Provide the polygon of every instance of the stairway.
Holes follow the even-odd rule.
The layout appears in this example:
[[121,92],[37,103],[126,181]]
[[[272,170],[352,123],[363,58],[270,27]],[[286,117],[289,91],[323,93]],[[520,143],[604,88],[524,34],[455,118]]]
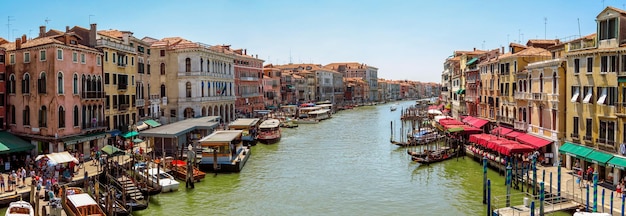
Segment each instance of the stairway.
[[125,176],[123,176],[116,179],[126,192],[128,197],[135,200],[143,200],[144,198],[141,192],[131,179]]

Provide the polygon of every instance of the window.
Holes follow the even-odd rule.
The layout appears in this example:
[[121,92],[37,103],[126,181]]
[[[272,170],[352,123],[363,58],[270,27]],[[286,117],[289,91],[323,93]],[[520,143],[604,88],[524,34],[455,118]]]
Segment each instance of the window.
[[186,58],[185,61],[185,72],[190,72],[191,70],[191,60],[190,58]]
[[14,74],[11,74],[9,79],[8,88],[7,88],[9,93],[11,94],[15,94],[16,92],[16,82]]
[[105,97],[105,109],[110,109],[110,98],[107,94]]
[[60,72],[59,71],[57,78],[57,84],[58,94],[62,94],[64,93],[63,78],[63,74]]
[[77,61],[78,63],[78,54],[75,52],[73,52],[72,55],[72,61],[76,63]]
[[[118,107],[118,95],[113,95],[113,109],[117,109]],[[122,98],[121,96],[120,99]]]
[[593,87],[591,86],[585,86],[584,88],[585,96],[583,100],[583,103],[590,103],[591,99],[592,101],[593,93]]
[[38,93],[46,94],[46,76],[45,72],[42,72],[39,79],[38,80]]
[[165,50],[160,50],[160,55],[161,57],[165,56]]
[[580,59],[574,59],[574,73],[579,73],[580,71]]
[[10,61],[9,59],[10,62],[8,63],[13,64],[15,64],[15,54],[11,54],[9,55]]
[[105,51],[104,54],[105,62],[108,62],[108,51]]
[[30,78],[29,74],[25,74],[22,81],[22,93],[27,94],[31,93],[30,92]]
[[161,75],[165,75],[165,63],[161,63],[160,66],[160,71]]
[[65,111],[63,107],[61,106],[60,105],[58,112],[58,127],[60,128],[64,128],[65,126]]
[[514,72],[517,72],[517,61],[514,61]]
[[589,136],[590,137],[592,133],[592,120],[591,118],[587,118],[586,120],[586,124],[585,127],[586,131],[585,136]]
[[104,76],[105,80],[105,84],[109,84],[109,78],[110,80],[109,76],[110,78],[109,73],[105,73]]
[[23,124],[26,125],[30,125],[30,110],[29,106],[25,106],[25,107],[23,111]]
[[39,119],[38,117],[39,122],[38,122],[40,127],[47,127],[47,111],[46,106],[42,106],[39,111]]
[[134,57],[131,57],[131,66],[134,66]]
[[593,69],[592,71],[593,67],[593,57],[588,57],[587,60],[587,66],[586,64],[587,69],[587,73],[592,73]]
[[606,105],[613,106],[617,103],[618,94],[617,93],[617,87],[606,87],[607,90]]
[[116,61],[116,53],[112,53],[112,62],[115,63]]
[[557,81],[557,76],[556,72],[553,73],[552,84],[552,93],[555,94],[557,93],[557,87],[558,89],[557,83],[558,79]]
[[4,101],[5,95],[4,94],[0,94],[0,107],[6,106],[5,105],[5,99]]
[[57,49],[57,60],[63,60],[63,50],[61,49]]
[[1,53],[0,54],[0,64],[4,64],[5,62],[5,55]]
[[571,89],[572,95],[571,102],[579,102],[580,98],[579,100],[580,92],[580,86],[571,86],[572,91]]
[[149,62],[148,62],[146,70],[147,70],[147,74],[150,74],[151,72],[151,70]]
[[41,50],[40,53],[40,61],[46,61],[46,50]]
[[79,75],[75,74],[73,76],[73,94],[78,94],[78,76]]
[[79,111],[78,106],[74,106],[73,111],[73,125],[74,127],[78,127],[79,125]]
[[611,18],[611,19],[600,21],[599,26],[599,39],[601,40],[612,39],[616,38],[617,32],[617,18]]
[[160,91],[161,97],[166,97],[166,88],[164,84],[162,84],[160,88]]
[[101,62],[101,56],[97,56],[96,59],[97,62],[96,62],[99,67],[102,63]]
[[192,96],[191,89],[192,87],[190,82],[187,82],[186,85],[186,96],[187,98],[191,98]]
[[80,56],[81,58],[81,63],[84,64],[86,63],[86,60],[84,52],[83,54],[82,52]]
[[616,123],[614,121],[600,120],[599,131],[599,141],[602,143],[614,143],[615,139],[615,125]]
[[15,106],[13,105],[12,104],[10,109],[11,111],[10,116],[11,114],[11,124],[16,124],[16,117]]
[[574,134],[574,136],[578,136],[579,132],[579,117],[573,117],[573,129],[572,134]]
[[24,54],[24,58],[23,62],[25,63],[29,63],[30,61],[30,54],[29,52],[25,52]]

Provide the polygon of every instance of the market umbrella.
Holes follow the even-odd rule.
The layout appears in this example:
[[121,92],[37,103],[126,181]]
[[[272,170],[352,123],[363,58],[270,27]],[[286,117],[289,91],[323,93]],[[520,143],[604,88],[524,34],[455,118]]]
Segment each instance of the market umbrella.
[[430,109],[429,111],[428,109],[428,114],[440,115],[444,114],[440,111],[435,109]]
[[110,156],[122,155],[126,153],[124,151],[120,149],[110,145],[106,145],[100,150],[106,154]]
[[176,166],[181,167],[186,166],[186,162],[182,160],[173,160],[172,163],[173,166]]

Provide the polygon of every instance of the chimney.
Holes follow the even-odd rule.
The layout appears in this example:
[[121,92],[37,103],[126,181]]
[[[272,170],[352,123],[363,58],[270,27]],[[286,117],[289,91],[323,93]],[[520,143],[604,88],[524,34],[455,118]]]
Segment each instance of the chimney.
[[67,33],[63,35],[64,39],[64,43],[65,45],[69,45],[70,43],[70,38],[68,34]]
[[95,47],[96,43],[97,28],[97,24],[96,23],[91,23],[93,24],[90,24],[89,36],[89,40],[88,40],[90,48],[91,47]]
[[247,55],[247,49],[244,49],[244,55]]
[[66,26],[66,32],[69,32],[70,31],[70,27],[68,26]]
[[21,44],[22,44],[21,42],[21,38],[17,38],[15,43],[16,49],[17,50],[21,49]]
[[22,38],[21,41],[22,39],[22,43],[26,43],[27,41],[27,37],[24,33],[21,38]]
[[476,51],[476,48],[474,46],[473,51]]
[[44,37],[46,32],[46,26],[40,26],[39,29],[39,37]]
[[256,54],[255,57],[256,58],[258,59],[258,54]]
[[505,53],[504,46],[502,46],[501,49],[501,54],[504,54]]

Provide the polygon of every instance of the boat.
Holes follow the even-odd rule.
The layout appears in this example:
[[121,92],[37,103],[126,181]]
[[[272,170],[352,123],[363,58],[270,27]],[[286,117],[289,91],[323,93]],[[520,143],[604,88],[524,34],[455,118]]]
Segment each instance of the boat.
[[421,157],[423,158],[434,152],[434,150],[424,150],[423,152],[419,152],[407,150],[407,154],[413,157]]
[[169,174],[162,169],[149,167],[146,163],[138,163],[135,167],[138,174],[141,178],[145,179],[148,185],[153,187],[157,186],[161,186],[161,192],[170,192],[177,191],[180,183],[176,181],[174,177]]
[[[172,169],[172,174],[178,179],[184,181],[186,181],[187,175],[187,164],[185,161],[179,160],[175,160],[173,161],[172,162],[172,166],[171,171]],[[198,182],[205,178],[206,174],[206,173],[201,171],[195,167],[193,167],[193,180],[194,182]]]
[[11,202],[8,207],[6,211],[5,216],[34,216],[34,210],[30,203],[23,201],[17,201],[15,202]]
[[110,185],[114,185],[116,190],[120,197],[125,195],[126,197],[122,198],[122,201],[125,202],[124,207],[131,211],[135,211],[147,209],[149,202],[145,195],[144,197],[144,192],[141,190],[140,183],[136,182],[135,179],[129,177],[128,175],[124,174],[118,177],[117,178],[107,174],[107,181]]
[[242,135],[243,145],[246,146],[252,146],[256,145],[256,137],[260,120],[259,118],[239,118],[228,125],[229,130],[243,130]]
[[397,110],[397,106],[395,104],[391,106],[390,107],[390,111],[396,111]]
[[280,127],[287,128],[294,128],[298,127],[298,124],[295,123],[293,119],[289,118],[285,118],[285,119],[280,125]]
[[612,215],[608,213],[592,212],[582,212],[578,211],[580,212],[576,212],[572,215],[575,216],[610,216]]
[[257,136],[257,140],[262,143],[269,144],[277,143],[281,138],[281,136],[280,121],[276,119],[268,119],[264,121],[263,121],[259,127],[259,131]]
[[62,202],[64,210],[68,216],[104,216],[106,215],[96,201],[88,194],[82,192],[82,189],[78,188],[67,188],[66,193],[66,202]]
[[430,154],[425,157],[412,156],[412,160],[421,164],[425,164],[427,165],[438,162],[444,161],[450,159],[454,157],[456,152],[452,151],[452,149],[448,147],[443,147],[437,152],[432,153],[434,154]]
[[200,170],[219,172],[240,172],[243,168],[250,156],[251,152],[249,147],[244,147],[241,139],[243,130],[227,130],[225,131],[216,131],[198,141],[202,150],[202,158],[200,159],[199,166]]

